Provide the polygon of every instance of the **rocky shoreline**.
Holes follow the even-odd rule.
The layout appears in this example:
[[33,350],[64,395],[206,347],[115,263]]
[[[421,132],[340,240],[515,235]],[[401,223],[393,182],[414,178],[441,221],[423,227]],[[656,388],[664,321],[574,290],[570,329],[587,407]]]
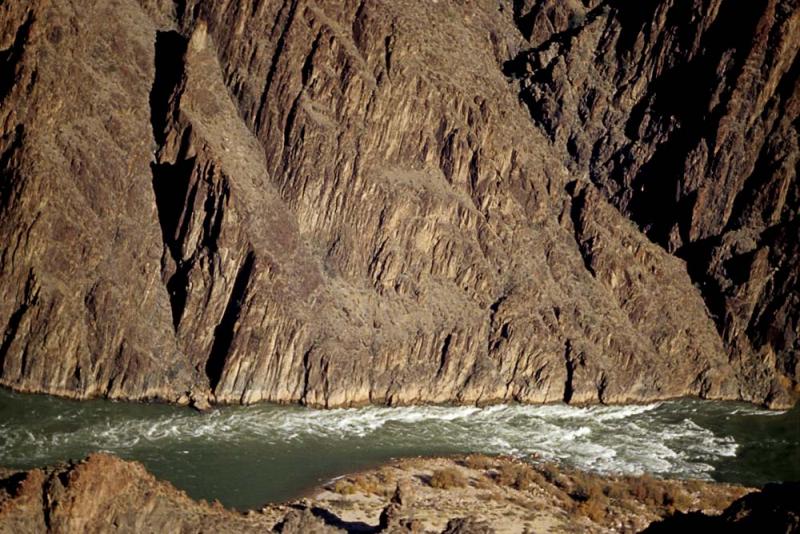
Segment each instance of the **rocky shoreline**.
[[544,464],[526,463],[512,458],[475,455],[447,458],[419,458],[399,460],[364,472],[342,477],[309,492],[305,498],[243,512],[226,509],[219,504],[193,500],[170,484],[156,479],[142,465],[99,452],[80,462],[24,472],[0,470],[0,532],[169,532],[267,532],[299,533],[318,532],[428,532],[465,533],[582,532],[638,532],[648,528],[657,533],[673,524],[742,527],[755,516],[766,533],[784,524],[784,533],[800,526],[800,509],[790,498],[799,485],[769,486],[762,491],[731,485],[695,481],[661,480],[646,476],[606,477]]

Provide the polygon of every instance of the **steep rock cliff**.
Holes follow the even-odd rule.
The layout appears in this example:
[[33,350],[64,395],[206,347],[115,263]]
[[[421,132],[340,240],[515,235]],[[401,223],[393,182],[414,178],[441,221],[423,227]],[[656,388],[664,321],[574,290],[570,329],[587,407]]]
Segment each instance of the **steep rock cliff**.
[[[689,241],[664,241],[609,185],[618,177],[578,150],[608,126],[572,117],[573,103],[552,95],[594,93],[586,85],[607,83],[596,73],[584,74],[584,86],[564,68],[552,70],[541,55],[584,63],[593,45],[546,52],[582,40],[601,19],[624,29],[628,10],[640,24],[648,10],[574,4],[585,18],[558,6],[490,1],[410,2],[361,1],[181,2],[119,0],[93,3],[40,0],[0,7],[2,88],[0,322],[6,325],[0,349],[0,383],[19,389],[68,395],[228,402],[293,401],[329,406],[376,402],[626,402],[689,394],[787,404],[796,371],[796,222],[774,223],[752,240],[752,261],[744,287],[753,303],[750,317],[736,307],[730,323],[721,321],[713,290],[695,288],[699,271],[726,281],[728,246],[701,265]],[[795,143],[788,134],[795,93],[782,87],[761,108],[772,106],[773,152],[764,180],[783,183],[784,196],[762,195],[745,205],[796,214]],[[731,193],[721,171],[712,167],[692,178],[716,201]],[[632,175],[656,156],[638,147],[619,167]],[[793,49],[770,42],[762,46],[780,73]],[[789,6],[786,22],[775,23],[791,38],[797,10]],[[713,219],[716,204],[697,212]],[[755,287],[764,273],[779,273]],[[721,150],[738,157],[734,144]]]
[[[800,102],[799,86],[800,10],[796,0],[758,0],[744,5],[731,0],[643,1],[634,6],[612,0],[572,2],[542,0],[516,3],[516,21],[532,45],[506,64],[506,72],[520,82],[520,92],[535,123],[546,133],[570,170],[591,180],[620,211],[635,222],[651,239],[687,262],[688,271],[701,292],[739,374],[760,377],[754,389],[741,391],[745,397],[773,397],[800,378],[800,310],[798,257],[800,192],[797,181]],[[776,382],[768,378],[778,367]]]

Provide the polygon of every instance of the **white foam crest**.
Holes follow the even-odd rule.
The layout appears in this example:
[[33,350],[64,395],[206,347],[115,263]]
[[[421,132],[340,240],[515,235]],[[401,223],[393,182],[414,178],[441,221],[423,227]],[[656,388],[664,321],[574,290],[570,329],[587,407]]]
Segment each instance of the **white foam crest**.
[[771,410],[763,408],[752,406],[742,406],[731,411],[730,414],[733,415],[762,416],[768,416],[766,417],[783,415],[788,412],[785,410]]
[[[0,463],[16,463],[20,461],[61,459],[65,451],[104,450],[134,454],[139,447],[181,448],[189,444],[202,442],[235,445],[246,442],[262,447],[302,446],[320,441],[364,448],[410,448],[416,452],[430,450],[475,451],[561,459],[581,468],[610,473],[651,473],[703,477],[713,470],[712,463],[719,458],[736,456],[738,446],[731,437],[717,435],[688,418],[668,424],[658,414],[661,403],[643,405],[579,407],[563,405],[498,405],[484,408],[431,406],[393,408],[377,407],[325,410],[267,406],[219,409],[209,414],[199,414],[185,410],[176,410],[153,417],[122,418],[110,409],[99,416],[76,412],[58,415],[36,429],[16,427],[0,420]],[[683,409],[669,404],[667,412]],[[59,430],[61,424],[71,426],[70,430]],[[682,411],[691,412],[693,405]]]

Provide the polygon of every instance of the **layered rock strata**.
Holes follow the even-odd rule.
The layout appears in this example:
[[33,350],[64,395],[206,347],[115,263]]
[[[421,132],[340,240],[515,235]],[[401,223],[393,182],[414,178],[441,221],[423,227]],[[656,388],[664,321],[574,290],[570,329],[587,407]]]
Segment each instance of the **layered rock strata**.
[[755,377],[739,394],[751,399],[780,397],[788,382],[798,384],[800,310],[798,257],[800,193],[798,185],[800,94],[800,6],[796,0],[756,1],[743,6],[733,0],[645,1],[633,6],[615,0],[572,2],[528,0],[516,3],[516,21],[530,44],[506,65],[506,72],[515,79],[532,118],[573,173],[587,177],[603,195],[652,240],[687,262],[687,270],[700,291],[738,373]]
[[[723,8],[684,10],[665,0],[639,9],[609,2],[379,1],[182,2],[119,0],[95,3],[37,0],[0,6],[0,128],[0,324],[5,325],[0,350],[0,383],[18,389],[71,396],[229,403],[298,402],[319,406],[429,402],[633,402],[687,395],[789,404],[797,380],[796,145],[796,5],[770,1],[761,23],[741,29],[741,39],[760,38],[747,55],[706,28],[726,20]],[[721,88],[678,110],[659,80],[669,65],[692,64],[688,71],[719,75]],[[691,209],[653,209],[652,195],[638,192],[649,176],[664,191],[660,161],[666,161],[680,198],[706,198]],[[682,153],[661,145],[689,146],[690,118],[714,130]],[[690,161],[709,161],[681,175],[676,169],[683,153]],[[706,99],[727,113],[698,114]],[[673,35],[687,16],[693,35]]]

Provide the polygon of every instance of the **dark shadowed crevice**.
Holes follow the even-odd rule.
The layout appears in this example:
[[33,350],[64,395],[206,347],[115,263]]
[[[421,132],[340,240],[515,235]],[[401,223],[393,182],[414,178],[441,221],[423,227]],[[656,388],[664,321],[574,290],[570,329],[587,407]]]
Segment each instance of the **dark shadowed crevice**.
[[287,115],[285,126],[283,132],[283,150],[284,158],[288,159],[293,145],[291,141],[291,136],[300,103],[301,98],[303,94],[301,91],[294,100]]
[[51,504],[51,501],[49,493],[50,486],[52,485],[52,480],[49,480],[42,485],[42,507],[43,521],[47,531],[49,532],[52,531]]
[[[706,44],[696,56],[668,67],[649,83],[648,90],[634,106],[625,127],[625,135],[633,141],[654,145],[654,154],[629,178],[625,172],[635,158],[626,157],[630,145],[618,151],[621,161],[609,169],[603,165],[590,165],[589,170],[592,181],[602,186],[610,177],[628,194],[610,198],[630,216],[650,239],[672,252],[674,247],[670,242],[676,221],[682,243],[688,243],[692,217],[698,197],[685,189],[683,179],[687,157],[703,139],[712,146],[726,106],[710,104],[728,102],[745,65],[757,24],[766,8],[763,0],[741,4],[724,2],[713,22],[701,38]],[[533,122],[553,140],[563,124],[562,114],[552,111],[560,92],[559,79],[552,69],[559,63],[539,54],[556,44],[562,54],[571,50],[573,38],[598,17],[607,15],[617,21],[619,33],[616,43],[616,55],[623,63],[630,59],[631,69],[642,69],[640,62],[632,60],[640,34],[648,36],[652,22],[664,4],[656,0],[643,0],[631,3],[624,0],[608,0],[600,3],[587,13],[583,23],[553,34],[541,45],[521,52],[503,65],[505,76],[523,80],[519,96],[529,110]],[[689,49],[699,37],[697,25],[687,23],[693,16],[693,4],[677,2],[666,11],[667,25],[675,31],[673,49]],[[519,1],[514,6],[515,21],[523,35],[530,31],[530,18],[541,6]],[[717,72],[725,57],[733,51],[726,72]],[[722,79],[724,90],[717,94]]]
[[[190,181],[195,162],[194,157],[174,164],[151,164],[156,203],[165,251],[171,256],[175,264],[175,271],[167,282],[173,318],[173,325],[177,331],[188,295],[188,276],[192,266],[192,260],[184,261],[182,257],[182,244],[187,228],[186,224],[181,225],[181,219],[187,205],[192,205],[190,195],[197,189],[190,190]],[[183,218],[188,222],[188,217]]]
[[249,251],[237,273],[232,290],[221,320],[215,329],[213,345],[206,363],[205,370],[212,391],[215,390],[221,378],[234,336],[235,327],[240,315],[242,307],[255,266],[255,255],[253,251]]
[[6,357],[12,343],[16,337],[21,323],[24,316],[32,306],[35,306],[38,301],[38,289],[34,286],[36,285],[35,278],[31,270],[25,285],[23,301],[11,315],[3,335],[2,343],[0,343],[0,376],[2,376],[4,368]]
[[6,357],[11,344],[16,337],[22,319],[29,308],[28,303],[24,303],[14,311],[9,319],[8,324],[3,337],[2,344],[0,344],[0,376],[2,376]]
[[385,69],[387,76],[391,76],[392,62],[392,58],[393,56],[396,38],[395,39],[396,29],[396,24],[393,20],[392,25],[391,33],[385,37],[384,42],[384,61]]
[[497,330],[498,323],[497,314],[502,304],[508,297],[508,293],[504,293],[489,306],[489,333],[487,346],[489,352],[496,350],[501,344],[502,340],[507,339],[508,331],[508,323],[504,323],[501,328],[500,338],[492,339]]
[[686,262],[687,272],[695,285],[699,290],[709,312],[717,327],[721,334],[727,321],[725,310],[726,306],[724,291],[719,282],[708,269],[713,260],[714,249],[719,246],[721,241],[719,237],[711,237],[684,245],[674,254]]
[[175,272],[169,279],[166,285],[169,294],[174,330],[179,328],[188,297],[189,281],[189,275],[193,267],[193,262],[188,261],[179,263]]
[[[183,261],[181,248],[187,225],[181,223],[187,206],[192,204],[190,185],[196,159],[191,158],[172,163],[152,162],[151,168],[156,205],[165,251],[174,260],[175,270],[166,284],[169,295],[174,329],[178,330],[188,295],[188,276],[193,264]],[[151,122],[154,139],[159,150],[164,145],[170,120],[175,118],[178,106],[173,100],[176,98],[185,69],[184,58],[188,43],[186,38],[173,30],[156,33],[155,48],[155,74],[150,96]]]
[[[505,61],[502,66],[502,73],[508,78],[517,79],[521,79],[525,77],[527,70],[530,57],[530,50],[526,50],[519,53],[514,57]],[[524,93],[520,93],[520,98],[524,98]],[[528,102],[524,101],[527,106]]]
[[437,377],[441,376],[447,363],[448,355],[452,341],[453,336],[452,332],[445,337],[440,352],[439,364],[437,372]]
[[[534,76],[539,81],[552,81],[551,69],[529,70],[529,64],[536,53],[557,45],[562,49],[569,48],[571,40],[582,31],[585,26],[591,24],[601,16],[608,13],[608,7],[607,2],[601,2],[591,10],[582,15],[574,17],[564,30],[553,32],[545,41],[531,48],[520,51],[515,57],[503,62],[502,71],[506,77],[518,79]],[[517,27],[526,40],[531,38],[534,22],[539,15],[542,6],[533,6],[531,10],[526,13],[522,13],[522,2],[515,2],[515,20]],[[531,115],[535,120],[538,115],[533,106],[537,104],[522,93],[521,96],[530,109]]]
[[174,0],[175,14],[175,18],[178,22],[180,24],[186,12],[186,8],[187,0]]
[[515,24],[525,39],[530,39],[532,31],[533,21],[536,15],[537,5],[531,6],[531,9],[526,12],[525,7],[526,2],[523,0],[513,0],[513,16]]
[[573,226],[573,235],[578,249],[586,269],[592,276],[596,276],[595,271],[591,264],[592,257],[589,245],[583,240],[582,235],[583,225],[581,217],[586,205],[586,191],[579,188],[578,183],[574,181],[567,184],[567,191],[572,197],[570,211],[570,215]]
[[301,402],[306,402],[306,398],[309,391],[309,384],[311,368],[311,356],[315,348],[313,344],[304,352],[302,359],[303,369],[303,389],[301,397],[300,395]]
[[608,380],[607,376],[605,372],[603,372],[599,381],[597,385],[598,401],[602,404],[606,404],[605,397],[608,386]]
[[166,135],[165,131],[171,112],[170,101],[183,76],[184,70],[184,56],[187,49],[188,40],[176,31],[164,31],[156,33],[155,48],[155,74],[150,96],[151,120],[154,138],[159,147],[164,143]]
[[[761,0],[739,5],[733,2],[723,3],[718,15],[703,37],[703,42],[708,43],[702,52],[687,62],[679,63],[653,80],[646,96],[637,104],[626,126],[626,133],[629,137],[644,124],[663,125],[673,123],[674,127],[667,140],[657,145],[653,157],[638,170],[628,187],[635,192],[628,208],[632,218],[650,238],[671,252],[669,243],[673,225],[677,221],[682,243],[688,243],[691,239],[689,235],[697,194],[685,190],[683,179],[687,157],[704,138],[713,147],[720,121],[726,112],[726,106],[721,104],[711,107],[712,102],[728,103],[746,66],[746,58],[752,47],[752,36],[756,34],[756,26],[765,7]],[[684,30],[677,42],[689,42],[697,37],[680,23],[691,16],[691,10],[685,7],[669,16],[675,19],[673,26]],[[659,126],[647,128],[643,140],[650,144],[663,135]],[[735,51],[731,57],[730,66],[725,72],[717,72],[729,51]],[[619,8],[623,28],[629,26],[624,19],[626,10]],[[633,29],[638,32],[644,23],[637,19]],[[725,81],[722,92],[717,94],[721,79]],[[685,91],[685,87],[692,87],[692,91]]]
[[571,400],[573,396],[574,390],[573,382],[574,378],[575,363],[572,357],[572,350],[571,343],[568,339],[565,344],[564,354],[566,369],[566,375],[564,389],[563,402],[568,404]]
[[367,4],[366,0],[360,0],[359,5],[355,12],[351,26],[351,32],[357,48],[363,52],[364,49],[367,43],[369,26],[371,26],[370,21],[366,15],[366,10]]
[[17,65],[22,57],[25,45],[27,41],[31,26],[33,22],[33,13],[29,11],[24,22],[18,27],[15,36],[14,41],[10,47],[0,51],[0,102],[4,101],[12,89],[16,81],[16,73]]
[[[635,45],[640,30],[649,31],[649,27],[655,16],[657,10],[662,3],[661,0],[638,0],[635,2],[629,2],[625,0],[609,0],[608,5],[614,8],[615,17],[619,20],[619,37],[617,41],[617,55],[622,56],[628,54]],[[689,1],[684,3],[690,5]]]
[[[276,47],[273,53],[270,65],[266,79],[259,106],[255,119],[255,132],[259,131],[263,123],[269,92],[271,88],[275,74],[277,70],[278,62],[286,45],[287,35],[293,23],[297,10],[298,4],[298,0],[291,0],[291,2],[285,22],[283,26],[281,34],[277,41]],[[275,23],[278,24],[277,18]],[[286,7],[286,2],[283,6]]]
[[163,241],[165,246],[176,261],[181,259],[181,241],[186,229],[181,223],[182,216],[190,193],[190,181],[195,164],[195,159],[191,158],[172,164],[152,164],[153,187],[156,199],[156,203]]
[[16,170],[18,166],[11,163],[22,146],[24,131],[22,124],[16,126],[11,134],[10,142],[6,142],[6,139],[1,140],[8,146],[0,154],[0,213],[4,212],[11,204],[11,200],[15,193],[15,188],[20,183],[18,174]]
[[[24,21],[17,29],[14,40],[10,47],[0,51],[0,103],[2,103],[12,90],[17,80],[17,66],[23,55],[24,47],[27,42],[33,20],[33,13],[29,11]],[[10,165],[11,161],[18,152],[22,144],[24,129],[19,123],[14,129],[6,134],[0,146],[4,146],[0,155],[0,212],[6,211],[11,202],[15,187],[19,182],[14,166]]]
[[206,197],[203,207],[205,213],[203,223],[203,230],[202,246],[207,249],[212,253],[218,252],[219,241],[222,231],[222,225],[225,212],[225,206],[230,195],[229,187],[226,180],[222,180],[220,190],[216,192],[212,190]]
[[[378,532],[384,532],[386,528],[379,526],[374,526],[361,521],[348,521],[338,516],[330,510],[317,506],[309,507],[305,504],[299,503],[289,504],[288,508],[301,512],[309,512],[324,524],[324,531],[338,531],[350,533],[355,533],[370,534]],[[286,532],[305,531],[301,526],[299,531],[296,526],[288,526],[293,513],[289,513],[277,523],[274,528],[274,532]],[[314,528],[313,532],[322,532],[318,528]],[[381,521],[385,521],[381,515]]]
[[18,473],[13,473],[4,478],[0,479],[0,491],[4,492],[10,496],[14,496],[18,495],[22,485],[29,475],[25,472],[16,472]]
[[[746,334],[756,348],[761,348],[768,344],[776,354],[783,354],[783,368],[787,375],[792,376],[800,353],[800,312],[797,305],[796,288],[800,286],[800,271],[796,259],[800,254],[800,245],[797,238],[800,233],[800,216],[767,229],[760,238],[759,247],[769,249],[769,263],[771,267],[771,280],[763,289],[747,326]],[[784,258],[791,258],[787,262]]]
[[305,60],[301,70],[302,82],[303,87],[307,86],[313,72],[313,64],[323,36],[323,32],[321,31],[317,33],[310,50]]

